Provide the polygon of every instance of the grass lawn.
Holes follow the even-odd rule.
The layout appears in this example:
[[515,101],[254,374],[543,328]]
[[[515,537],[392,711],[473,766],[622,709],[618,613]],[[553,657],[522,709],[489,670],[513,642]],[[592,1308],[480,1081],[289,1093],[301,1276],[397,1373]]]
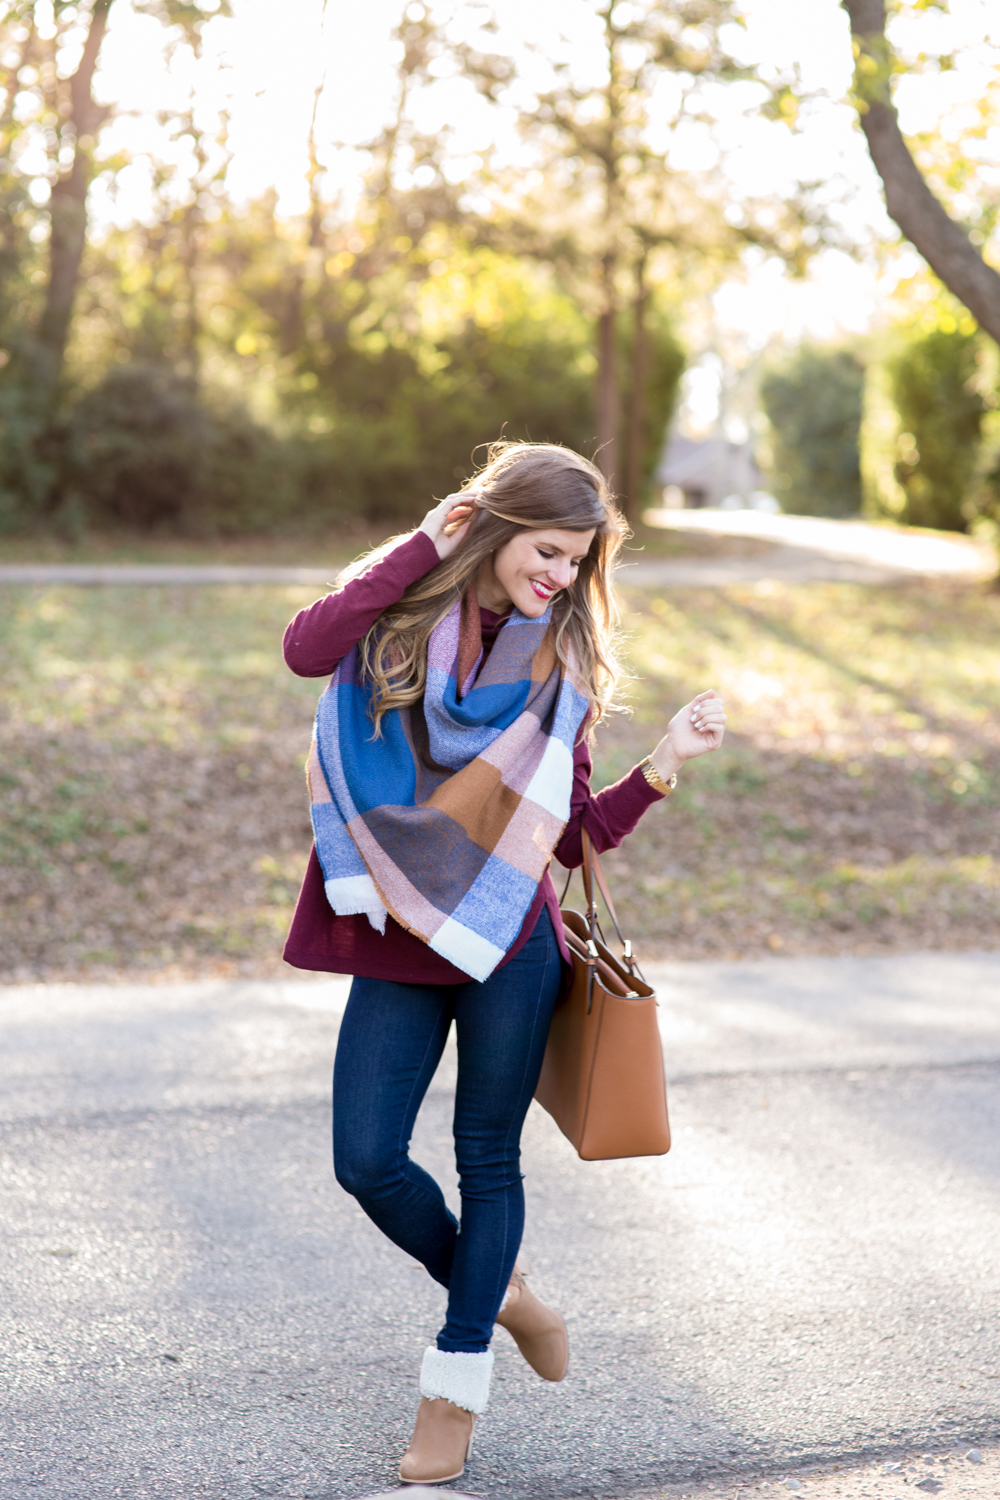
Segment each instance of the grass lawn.
[[[652,811],[608,865],[640,955],[694,957],[1000,947],[1000,594],[922,583],[897,588],[764,583],[721,590],[626,590],[635,715],[610,722],[597,741],[597,785],[614,780],[651,748],[673,710],[698,689],[715,685],[727,698],[732,729],[720,754],[686,768],[675,796]],[[294,679],[280,661],[280,632],[310,591],[289,587],[46,588],[0,590],[2,840],[0,866],[4,978],[100,977],[112,973],[273,973],[310,844],[303,766],[319,684]]]
[[[342,566],[368,547],[382,542],[392,531],[391,523],[347,518],[329,529],[309,532],[198,539],[122,531],[83,533],[75,539],[40,533],[0,534],[0,564],[203,564],[294,566]],[[769,551],[772,544],[752,538],[720,537],[695,531],[680,533],[637,523],[635,536],[629,541],[629,553],[651,560],[687,556],[747,556]],[[401,519],[397,528],[407,529]]]
[[0,564],[37,563],[104,564],[203,564],[304,566],[343,565],[367,547],[383,540],[388,531],[384,523],[345,519],[329,529],[306,533],[288,533],[239,537],[197,538],[129,532],[84,532],[74,538],[46,533],[21,533],[0,536]]

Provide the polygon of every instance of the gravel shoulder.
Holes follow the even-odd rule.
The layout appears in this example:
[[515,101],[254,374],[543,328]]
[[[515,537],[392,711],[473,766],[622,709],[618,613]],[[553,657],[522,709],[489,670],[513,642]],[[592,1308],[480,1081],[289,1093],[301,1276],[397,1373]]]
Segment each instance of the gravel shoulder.
[[[795,1494],[802,1500],[916,1500],[922,1496],[940,1494],[943,1500],[962,1495],[971,1500],[995,1500],[1000,1493],[1000,1449],[960,1446],[931,1454],[916,1450],[902,1451],[897,1456],[862,1465],[833,1465],[799,1468],[793,1473],[779,1473],[762,1478],[718,1475],[713,1482],[695,1485],[668,1484],[654,1492],[658,1500],[759,1500],[787,1500]],[[646,1496],[635,1495],[627,1500],[646,1500]]]

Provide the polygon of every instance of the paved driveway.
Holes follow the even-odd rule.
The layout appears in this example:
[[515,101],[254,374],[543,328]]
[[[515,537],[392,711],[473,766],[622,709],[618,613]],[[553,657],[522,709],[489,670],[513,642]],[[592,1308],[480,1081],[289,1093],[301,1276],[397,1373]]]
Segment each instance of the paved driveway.
[[[644,519],[661,528],[716,539],[720,545],[720,557],[636,564],[635,582],[721,584],[761,579],[796,581],[824,580],[869,583],[894,583],[924,577],[969,584],[994,577],[999,560],[989,548],[959,534],[874,524],[860,520],[761,513],[750,509],[732,511],[706,510],[653,510]],[[727,539],[749,539],[759,547],[754,556],[725,556]]]
[[[574,1349],[569,1378],[553,1389],[535,1379],[499,1331],[494,1399],[463,1487],[478,1494],[515,1497],[627,1494],[701,1477],[706,1482],[993,1442],[1000,1434],[1000,955],[922,955],[884,960],[819,959],[659,966],[676,1147],[664,1160],[582,1164],[537,1107],[525,1131],[530,1253],[539,1290],[566,1310]],[[371,1227],[334,1183],[328,1162],[328,1079],[346,982],[291,981],[114,987],[24,986],[0,991],[2,1297],[0,1301],[0,1496],[12,1500],[358,1496],[391,1487],[412,1414],[419,1355],[441,1319],[442,1293]],[[449,1136],[452,1055],[446,1055],[417,1129],[416,1154],[454,1188]]]
[[[989,551],[963,536],[875,525],[861,521],[764,514],[756,511],[666,510],[648,512],[646,518],[662,528],[716,538],[719,555],[633,561],[628,554],[618,577],[625,584],[662,587],[721,586],[770,579],[789,582],[836,581],[877,584],[896,583],[922,577],[946,579],[965,584],[983,581],[995,575],[997,563]],[[276,566],[58,563],[0,565],[0,585],[68,584],[89,586],[138,585],[298,584],[322,589],[331,586],[337,570],[331,566]],[[761,545],[752,555],[732,554],[728,539],[749,539]]]

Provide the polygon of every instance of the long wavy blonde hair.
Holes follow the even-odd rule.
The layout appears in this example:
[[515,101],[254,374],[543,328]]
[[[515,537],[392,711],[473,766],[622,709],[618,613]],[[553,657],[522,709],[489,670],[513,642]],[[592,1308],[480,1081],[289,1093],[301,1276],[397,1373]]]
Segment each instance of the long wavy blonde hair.
[[[594,727],[613,704],[615,688],[623,673],[615,652],[619,617],[612,586],[612,573],[628,529],[605,478],[593,463],[570,450],[554,444],[500,441],[490,446],[486,463],[461,489],[475,494],[476,504],[468,531],[455,551],[407,589],[399,602],[384,613],[366,635],[360,649],[364,673],[373,685],[372,715],[376,737],[380,737],[382,716],[389,710],[415,704],[424,693],[429,635],[473,582],[482,564],[521,531],[548,529],[596,533],[573,583],[553,598],[554,643],[559,660],[567,666],[569,644],[591,708],[590,728]],[[413,533],[406,533],[365,554],[341,574],[339,586],[367,571]]]

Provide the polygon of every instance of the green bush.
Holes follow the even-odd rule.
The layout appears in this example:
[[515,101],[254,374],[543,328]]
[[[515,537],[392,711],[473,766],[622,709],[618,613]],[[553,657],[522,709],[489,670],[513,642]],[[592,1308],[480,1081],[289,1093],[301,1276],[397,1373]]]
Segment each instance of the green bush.
[[[298,387],[284,393],[284,410],[300,431],[327,429],[317,442],[299,444],[309,477],[302,505],[401,520],[417,516],[430,494],[445,495],[473,470],[484,443],[499,437],[554,441],[585,450],[593,444],[593,381],[592,328],[573,303],[536,271],[489,251],[456,252],[451,274],[383,289],[362,318],[326,321],[331,335],[322,343],[298,351]],[[347,297],[339,286],[329,293]]]
[[761,383],[761,401],[771,429],[770,485],[785,511],[799,514],[844,516],[856,514],[862,505],[859,446],[865,371],[857,355],[849,349],[802,345],[782,367],[767,372]]
[[980,337],[967,318],[961,327],[950,317],[929,331],[907,339],[886,362],[890,395],[899,418],[894,471],[905,501],[901,519],[913,525],[965,532],[972,518],[972,491],[976,474],[985,403],[977,384]]
[[58,462],[52,446],[46,407],[30,382],[18,378],[20,371],[14,370],[0,384],[0,531],[18,530],[33,523],[48,511],[58,473]]
[[[202,383],[180,373],[193,365],[192,350],[170,336],[182,289],[139,237],[109,238],[82,287],[76,332],[61,386],[31,380],[27,365],[3,369],[0,395],[0,525],[113,528],[204,534],[312,526],[361,514],[402,524],[419,519],[431,496],[454,491],[496,437],[557,441],[589,454],[594,446],[593,390],[595,367],[593,323],[549,269],[437,229],[427,246],[379,238],[367,259],[345,251],[304,271],[286,258],[290,241],[261,217],[224,223],[212,241],[213,299],[205,295],[197,344]],[[644,444],[647,470],[655,459],[684,362],[667,313],[653,304],[649,318],[651,339]],[[621,329],[623,374],[628,370],[628,320]]]
[[116,365],[72,410],[69,417],[70,440],[62,479],[63,503],[74,503],[89,524],[192,533],[217,533],[265,527],[295,508],[295,478],[283,444],[240,410],[215,412],[200,396],[193,382],[160,365]]

